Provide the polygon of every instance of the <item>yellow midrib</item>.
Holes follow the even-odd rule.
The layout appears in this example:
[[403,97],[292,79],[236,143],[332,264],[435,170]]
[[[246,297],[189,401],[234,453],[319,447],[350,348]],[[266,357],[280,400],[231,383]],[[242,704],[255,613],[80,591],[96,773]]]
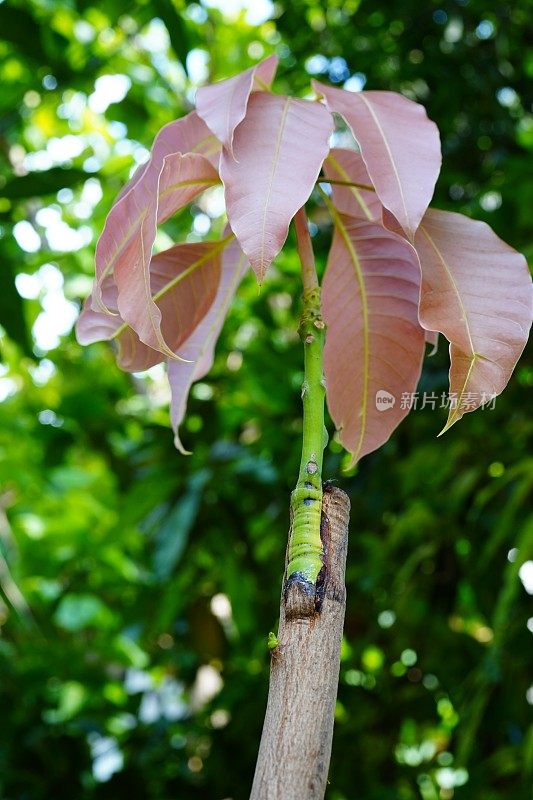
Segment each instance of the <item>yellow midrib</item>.
[[[155,303],[198,268],[212,259],[221,252],[234,237],[234,234],[230,234],[221,240],[207,253],[192,263],[189,267],[174,278],[150,298]],[[132,326],[125,323],[118,328],[110,339],[116,339]]]

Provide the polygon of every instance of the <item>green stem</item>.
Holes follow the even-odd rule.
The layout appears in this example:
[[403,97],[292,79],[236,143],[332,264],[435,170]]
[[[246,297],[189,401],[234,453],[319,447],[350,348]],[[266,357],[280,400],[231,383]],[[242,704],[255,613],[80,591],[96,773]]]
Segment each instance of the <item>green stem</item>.
[[305,213],[302,208],[295,217],[295,225],[302,268],[303,296],[303,310],[299,327],[299,334],[304,347],[304,380],[302,388],[303,416],[303,437],[301,463],[297,485],[291,497],[292,522],[288,554],[287,580],[297,574],[306,581],[315,585],[323,563],[323,547],[321,537],[322,479],[323,452],[327,438],[324,423],[325,384],[323,374],[323,353],[325,334],[325,326],[321,314],[321,299],[312,246],[308,230]]

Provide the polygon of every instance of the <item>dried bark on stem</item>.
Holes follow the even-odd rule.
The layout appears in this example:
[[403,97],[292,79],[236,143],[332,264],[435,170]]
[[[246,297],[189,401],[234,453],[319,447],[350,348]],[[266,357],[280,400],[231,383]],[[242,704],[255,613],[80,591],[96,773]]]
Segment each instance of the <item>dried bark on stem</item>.
[[339,673],[340,651],[346,600],[344,584],[350,502],[347,495],[337,487],[325,486],[322,507],[322,534],[325,557],[324,595],[318,612],[308,599],[299,596],[300,584],[291,582],[282,592],[278,645],[272,654],[270,685],[266,714],[250,800],[322,800],[325,792],[330,759],[335,705]]

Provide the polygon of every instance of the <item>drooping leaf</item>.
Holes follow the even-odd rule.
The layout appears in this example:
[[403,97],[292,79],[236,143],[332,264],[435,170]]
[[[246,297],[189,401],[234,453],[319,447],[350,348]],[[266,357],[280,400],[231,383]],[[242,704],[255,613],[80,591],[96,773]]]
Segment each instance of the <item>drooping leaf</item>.
[[330,111],[342,114],[357,140],[371,180],[382,203],[396,218],[407,235],[411,240],[431,200],[441,164],[440,139],[436,125],[428,119],[424,107],[394,92],[371,91],[354,93],[341,90],[313,81],[314,89],[323,96]]
[[220,280],[215,298],[206,315],[180,349],[179,354],[183,361],[170,361],[168,367],[168,375],[172,393],[171,410],[171,420],[175,435],[175,443],[180,452],[186,453],[179,437],[179,427],[185,415],[187,400],[191,385],[209,372],[213,363],[215,346],[234,294],[249,264],[235,239],[228,245],[223,254],[222,259]]
[[165,339],[170,342],[172,352],[177,353],[182,345],[203,318],[213,303],[220,280],[221,257],[228,238],[215,242],[207,242],[179,244],[155,256],[150,267],[151,277],[151,286],[155,301],[162,314],[162,329]]
[[423,327],[444,333],[450,344],[450,395],[453,401],[444,431],[448,429],[466,413],[475,410],[503,390],[526,343],[532,318],[533,296],[531,281],[524,257],[497,237],[486,223],[469,219],[461,214],[429,209],[415,237],[415,246],[420,259],[422,279],[419,317]]
[[259,92],[250,97],[246,116],[235,132],[233,148],[234,157],[224,150],[221,157],[220,172],[224,184],[228,218],[232,229],[260,280],[271,262],[281,249],[286,238],[290,221],[298,209],[302,207],[311,193],[328,149],[328,142],[333,126],[332,118],[322,104]]
[[211,165],[202,155],[174,153],[164,158],[161,170],[157,174],[149,168],[137,183],[112,209],[97,247],[96,258],[99,274],[93,304],[95,310],[107,310],[101,300],[100,287],[104,278],[112,272],[118,291],[118,307],[121,316],[137,333],[142,342],[172,357],[171,349],[162,332],[160,311],[151,296],[150,261],[158,223],[162,222],[179,208],[186,204],[205,188],[217,182],[219,176]]
[[[359,186],[344,186],[340,184],[331,183],[333,203],[339,212],[370,221],[381,221],[382,206],[378,196],[373,186],[361,154],[353,150],[342,148],[333,148],[323,163],[323,173],[331,180],[359,184]],[[361,186],[370,186],[370,190],[362,189]]]
[[200,182],[197,186],[189,182],[183,184],[181,197],[177,197],[183,205],[206,187],[205,179],[216,181],[215,168],[211,171],[198,157],[211,158],[219,145],[201,119],[194,112],[163,127],[155,139],[149,161],[138,169],[119,195],[108,216],[96,248],[96,282],[93,307],[97,310],[106,310],[102,303],[100,285],[106,276],[115,270],[117,262],[133,263],[136,248],[145,247],[141,262],[148,263],[153,241],[145,243],[140,235],[142,223],[150,220],[152,231],[156,225],[159,181],[167,157],[172,154],[194,153],[188,162],[191,167],[198,166]]
[[170,154],[178,152],[185,153],[196,153],[208,159],[215,169],[218,167],[220,144],[200,118],[194,111],[187,115],[164,126],[157,135],[154,141],[150,158],[145,164],[140,165],[131,178],[118,195],[115,204],[133,188],[148,170],[157,173],[162,167],[164,158]]
[[[86,345],[101,341],[114,341],[117,349],[116,353],[117,363],[121,369],[131,372],[140,372],[147,369],[164,360],[162,354],[141,342],[135,333],[116,313],[112,314],[93,310],[91,306],[92,295],[84,302],[82,310],[76,324],[76,338],[81,345]],[[117,292],[112,277],[108,275],[104,282],[102,294],[113,310],[112,295],[116,298]]]
[[[177,245],[153,257],[150,266],[150,286],[152,299],[162,317],[162,332],[174,355],[203,318],[212,304],[219,283],[221,254],[227,242],[227,238],[218,242],[211,242]],[[117,361],[122,368],[129,371],[140,371],[164,360],[161,352],[146,345],[117,312],[117,290],[112,276],[108,275],[103,283],[103,297],[112,314],[92,310],[89,297],[76,326],[77,337],[81,344],[87,344],[95,341],[112,339],[116,341],[118,349]]]
[[199,88],[196,94],[196,108],[198,114],[225,148],[233,153],[233,138],[235,129],[245,117],[249,98],[251,93],[254,88],[258,90],[269,88],[275,75],[278,62],[277,56],[273,55],[263,61],[241,73],[230,78],[217,83]]
[[86,345],[97,341],[114,340],[117,347],[117,363],[122,369],[132,372],[139,372],[147,369],[163,360],[163,355],[140,341],[137,335],[130,326],[126,325],[118,313],[117,298],[118,292],[112,275],[107,275],[102,284],[102,299],[106,306],[112,313],[94,311],[92,307],[92,296],[88,297],[76,324],[76,334],[79,344]]
[[405,399],[414,392],[419,378],[424,350],[424,333],[417,319],[420,279],[419,268],[410,245],[401,238],[374,223],[334,213],[335,230],[323,284],[323,312],[327,327],[325,350],[325,370],[327,402],[342,443],[353,455],[353,462],[382,445],[409,411],[410,405]]

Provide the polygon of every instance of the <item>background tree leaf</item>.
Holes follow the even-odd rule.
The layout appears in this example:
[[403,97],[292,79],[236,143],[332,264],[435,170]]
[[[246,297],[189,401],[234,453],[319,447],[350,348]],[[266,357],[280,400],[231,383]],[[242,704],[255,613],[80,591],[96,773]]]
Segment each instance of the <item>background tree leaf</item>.
[[155,0],[155,11],[164,23],[169,35],[172,48],[183,67],[187,74],[187,55],[191,48],[186,22],[170,0]]
[[[2,270],[2,290],[0,294],[0,324],[12,340],[18,344],[25,355],[33,356],[33,352],[25,317],[23,300],[18,293],[15,285],[14,276],[10,263],[4,259]],[[0,256],[6,250],[0,244]]]
[[157,577],[160,581],[166,580],[172,573],[179,561],[186,547],[189,535],[196,520],[204,488],[211,477],[210,471],[206,469],[193,474],[184,494],[171,510],[166,518],[159,527],[154,554],[154,570]]
[[36,196],[44,196],[57,193],[61,188],[72,188],[91,177],[81,169],[70,169],[58,167],[53,167],[45,171],[39,172],[32,172],[24,176],[13,178],[5,183],[0,189],[0,196],[12,200],[21,200]]

